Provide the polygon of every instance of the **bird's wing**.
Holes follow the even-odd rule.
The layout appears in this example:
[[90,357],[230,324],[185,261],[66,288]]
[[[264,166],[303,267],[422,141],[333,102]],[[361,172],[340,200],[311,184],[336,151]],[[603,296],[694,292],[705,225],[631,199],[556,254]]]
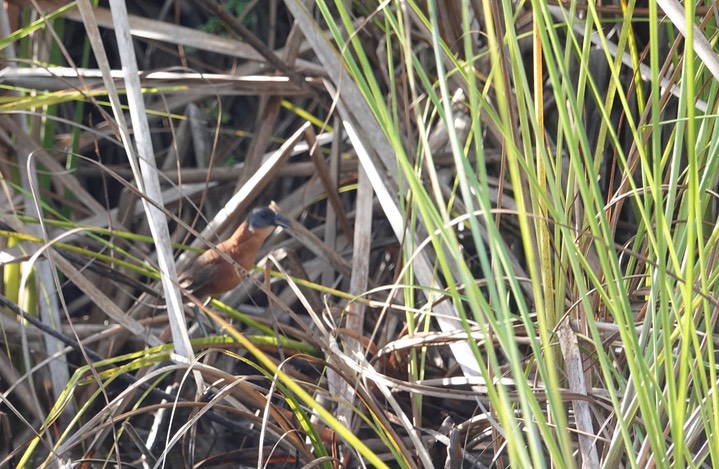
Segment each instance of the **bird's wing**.
[[178,278],[178,282],[180,287],[194,294],[206,288],[211,282],[218,267],[216,264],[199,264],[197,263],[181,273]]

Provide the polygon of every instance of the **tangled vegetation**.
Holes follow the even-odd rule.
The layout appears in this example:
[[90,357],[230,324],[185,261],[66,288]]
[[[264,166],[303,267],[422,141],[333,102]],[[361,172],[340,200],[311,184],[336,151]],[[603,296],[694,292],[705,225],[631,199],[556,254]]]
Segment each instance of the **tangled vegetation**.
[[[719,407],[717,370],[719,261],[717,104],[719,58],[713,50],[719,17],[715,4],[557,1],[461,0],[450,2],[402,0],[381,2],[208,0],[73,2],[11,0],[2,8],[0,132],[0,260],[3,279],[0,300],[0,462],[1,467],[474,467],[719,467]],[[186,304],[176,279],[203,251],[228,236],[253,207],[271,204],[291,221],[267,241],[251,274],[238,288],[203,305]]]

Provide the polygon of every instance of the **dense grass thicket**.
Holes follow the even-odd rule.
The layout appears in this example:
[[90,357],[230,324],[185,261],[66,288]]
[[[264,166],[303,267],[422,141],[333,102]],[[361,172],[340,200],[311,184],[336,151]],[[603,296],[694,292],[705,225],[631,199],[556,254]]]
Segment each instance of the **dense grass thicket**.
[[[715,53],[719,13],[713,3],[468,0],[359,2],[321,0],[25,1],[5,2],[0,20],[0,467],[374,467],[427,468],[538,467],[719,467],[718,325],[719,311],[719,120],[719,56]],[[186,304],[176,278],[201,252],[230,234],[253,207],[271,204],[292,222],[268,240],[242,286],[203,305]]]

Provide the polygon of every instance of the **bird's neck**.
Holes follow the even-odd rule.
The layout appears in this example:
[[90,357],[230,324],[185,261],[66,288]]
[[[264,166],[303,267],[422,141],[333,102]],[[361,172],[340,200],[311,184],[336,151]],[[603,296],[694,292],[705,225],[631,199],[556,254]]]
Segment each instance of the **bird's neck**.
[[236,243],[241,243],[253,237],[253,232],[249,228],[248,224],[243,222],[234,232],[229,239],[230,240]]
[[246,223],[242,223],[228,240],[224,243],[232,250],[238,249],[243,250],[259,250],[266,239],[274,230],[274,226],[255,229],[256,230],[250,230]]

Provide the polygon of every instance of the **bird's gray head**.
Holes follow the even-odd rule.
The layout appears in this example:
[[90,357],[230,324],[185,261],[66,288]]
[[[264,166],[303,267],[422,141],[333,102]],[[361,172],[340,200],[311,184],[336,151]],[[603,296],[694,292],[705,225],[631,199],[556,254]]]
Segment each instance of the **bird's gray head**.
[[277,226],[288,227],[290,221],[285,217],[276,213],[268,207],[254,208],[247,219],[248,226],[251,231],[261,228],[272,226]]

